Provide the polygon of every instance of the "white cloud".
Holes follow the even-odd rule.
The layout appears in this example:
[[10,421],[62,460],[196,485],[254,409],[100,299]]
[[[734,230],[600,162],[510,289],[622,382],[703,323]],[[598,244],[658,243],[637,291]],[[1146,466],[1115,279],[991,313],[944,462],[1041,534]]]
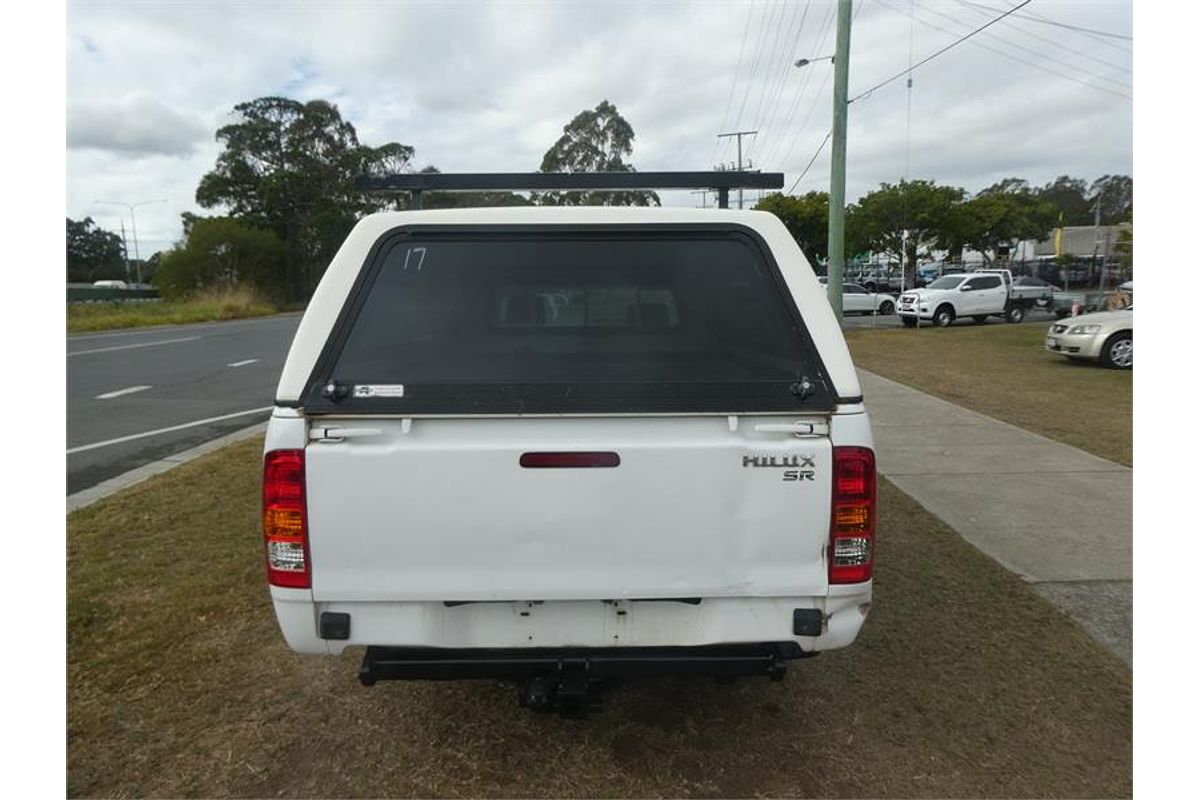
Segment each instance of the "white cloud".
[[106,150],[134,157],[154,155],[185,156],[192,153],[196,144],[212,134],[195,114],[182,114],[146,94],[136,94],[108,104],[81,102],[70,104],[67,110],[67,144],[68,148]]

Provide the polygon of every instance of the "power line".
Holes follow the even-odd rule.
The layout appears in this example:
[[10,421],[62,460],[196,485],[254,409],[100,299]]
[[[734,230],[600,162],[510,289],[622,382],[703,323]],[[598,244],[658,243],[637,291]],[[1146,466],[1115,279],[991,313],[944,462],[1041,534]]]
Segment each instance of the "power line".
[[848,101],[852,103],[870,94],[876,90],[907,74],[977,34],[1028,4],[1032,0],[1023,0],[1022,3],[974,30],[905,70],[877,84],[866,91],[861,93]]
[[[1092,55],[1084,51],[1069,46],[1059,41],[1053,40],[1030,31],[1018,29],[1022,35],[1028,36],[1048,44],[1057,49],[1064,50],[1114,70],[1132,74],[1132,68],[1110,62]],[[960,3],[985,16],[989,13],[972,3]]]
[[[752,122],[756,125],[762,120],[762,108],[774,82],[771,65],[783,60],[778,58],[779,41],[783,28],[783,17],[786,12],[786,5],[780,16],[779,20],[775,27],[775,33],[769,54],[764,65],[764,70],[766,81],[763,86]],[[791,8],[794,22],[795,8],[794,4]]]
[[763,21],[755,49],[755,56],[748,79],[749,84],[742,98],[742,102],[733,125],[734,128],[740,128],[748,99],[753,90],[759,66],[761,62],[766,39],[770,26],[770,22],[774,17],[774,13],[777,7],[771,4],[767,17]]
[[[724,128],[728,117],[737,83],[741,71],[744,52],[754,8],[752,0],[747,12],[746,23],[744,27],[741,45],[739,49],[738,63],[733,80],[731,84],[727,103],[719,130]],[[717,153],[721,144],[721,140],[718,136],[710,158],[710,163],[715,162]]]
[[[1032,62],[975,40],[973,44],[1009,59],[1090,88],[1130,100],[1132,97],[1120,91],[1090,83],[1077,77],[1060,73],[1043,65]],[[1003,15],[961,37],[946,47],[914,65],[913,70],[975,35],[1014,11],[1028,4],[1031,0],[1026,0],[1022,4],[1011,9]],[[911,71],[906,69],[852,98],[850,102],[861,99],[885,85],[907,74]],[[954,32],[941,27],[922,18],[918,18],[922,24],[951,35],[956,35]],[[883,0],[875,0],[881,5],[894,11],[900,11]],[[1121,87],[1127,89],[1123,84],[1116,84]],[[1037,55],[1046,56],[1033,51]],[[1091,77],[1098,77],[1087,73]]]
[[[1002,49],[998,49],[981,41],[975,40],[972,44],[1010,60],[1072,82],[1128,100],[1133,98],[1129,95],[1112,88],[1091,83],[1074,75],[1064,74],[1043,64],[1033,62]],[[956,31],[949,30],[923,18],[917,18],[924,25],[952,36],[958,35]],[[896,9],[883,0],[876,0],[880,4],[895,11]],[[1036,56],[1046,57],[1036,51],[1022,48]],[[1085,72],[1087,76],[1103,80],[1104,78]],[[1130,91],[1130,87],[1120,84],[1115,85]],[[1070,69],[1074,65],[1066,65]],[[998,40],[1003,44],[1005,40]]]
[[[1014,14],[1013,17],[1084,33],[1094,36],[1100,36],[1133,42],[1133,37],[1128,35],[1112,33],[1059,22],[1037,15],[1028,15]],[[1002,10],[993,7],[964,0],[955,0],[961,4],[971,6],[994,12]]]
[[[793,136],[787,138],[787,148],[782,158],[776,159],[775,155],[782,149],[784,138],[779,139],[780,143],[773,148],[768,158],[761,162],[765,164],[776,162],[782,167],[787,164],[799,138]],[[807,73],[804,86],[796,97],[784,120],[782,128],[785,132],[792,129],[791,123],[808,87],[812,82],[813,69],[806,69]],[[832,29],[833,15],[836,6],[831,3],[827,8],[827,13],[814,48],[813,53],[823,52],[824,46]],[[802,123],[797,128],[804,129],[812,115],[832,72],[831,68],[825,74],[819,85]],[[855,18],[862,7],[861,3],[855,12]]]
[[[789,141],[794,145],[795,137],[787,137],[785,133],[791,129],[791,124],[802,99],[804,98],[813,79],[813,71],[805,69],[801,82],[789,100],[780,105],[787,109],[779,126],[784,135],[774,139],[768,139],[769,151],[765,153],[760,161],[764,164],[776,163],[777,155]],[[824,43],[835,6],[830,3],[826,8],[825,19],[819,24],[814,33],[815,38],[812,45],[812,52],[816,52]],[[796,45],[798,52],[803,46],[798,38]],[[789,59],[788,68],[794,69]]]
[[[1132,91],[1132,87],[1120,82],[1115,78],[1090,72],[1074,63],[1062,60],[1056,57],[1001,37],[997,33],[992,32],[984,35],[1007,47],[1018,50],[1059,65],[1069,70],[1076,70],[1095,80],[1109,82],[1115,86],[1125,90]],[[943,18],[954,24],[970,26],[972,23],[957,18],[932,8],[922,8],[931,13]],[[1054,47],[1072,51],[1078,54],[1083,54],[1049,40],[1032,34],[1026,34],[1048,42]],[[1116,67],[1108,62],[1100,62],[1110,67]],[[972,44],[980,45],[979,41]]]
[[[790,54],[786,58],[782,58],[782,69],[776,84],[776,89],[768,104],[770,111],[765,125],[761,126],[764,132],[764,137],[769,148],[773,143],[772,135],[783,103],[780,102],[789,77],[795,69],[792,63],[792,58]],[[784,42],[789,51],[795,51],[798,47],[812,0],[808,0],[800,17],[799,24],[794,29],[790,26]],[[793,25],[795,25],[795,9],[793,5]]]
[[805,176],[831,137],[833,130],[829,130],[804,169],[789,189],[787,194],[793,194],[797,186]]

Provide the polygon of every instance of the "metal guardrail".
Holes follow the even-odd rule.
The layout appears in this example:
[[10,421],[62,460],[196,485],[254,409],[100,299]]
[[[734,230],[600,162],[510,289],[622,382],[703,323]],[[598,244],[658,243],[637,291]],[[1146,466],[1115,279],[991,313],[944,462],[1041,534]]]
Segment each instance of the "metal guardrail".
[[148,302],[161,300],[161,295],[157,289],[126,289],[86,286],[67,286],[67,303],[96,302]]

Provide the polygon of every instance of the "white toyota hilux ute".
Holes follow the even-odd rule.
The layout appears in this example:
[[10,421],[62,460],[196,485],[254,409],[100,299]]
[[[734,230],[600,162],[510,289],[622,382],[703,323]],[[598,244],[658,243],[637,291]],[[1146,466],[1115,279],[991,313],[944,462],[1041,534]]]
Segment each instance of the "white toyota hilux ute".
[[870,610],[877,510],[874,445],[858,379],[838,324],[805,256],[777,218],[764,212],[646,208],[518,208],[394,212],[360,220],[331,262],[299,325],[278,386],[264,452],[263,529],[270,596],[285,640],[296,652],[328,655],[363,646],[360,680],[488,678],[514,681],[522,703],[541,710],[587,708],[607,678],[640,674],[765,675],[780,679],[787,661],[852,643]]

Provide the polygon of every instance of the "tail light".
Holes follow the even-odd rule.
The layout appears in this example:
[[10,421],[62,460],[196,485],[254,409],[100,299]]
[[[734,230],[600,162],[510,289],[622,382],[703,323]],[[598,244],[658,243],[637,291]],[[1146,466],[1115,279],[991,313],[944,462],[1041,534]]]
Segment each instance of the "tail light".
[[873,570],[876,518],[876,470],[873,450],[861,447],[833,447],[833,482],[830,543],[829,580],[831,584],[859,583],[871,579]]
[[276,587],[309,588],[311,584],[311,568],[308,550],[306,516],[304,450],[275,450],[267,453],[264,462],[263,495],[263,530],[265,542],[268,582]]

